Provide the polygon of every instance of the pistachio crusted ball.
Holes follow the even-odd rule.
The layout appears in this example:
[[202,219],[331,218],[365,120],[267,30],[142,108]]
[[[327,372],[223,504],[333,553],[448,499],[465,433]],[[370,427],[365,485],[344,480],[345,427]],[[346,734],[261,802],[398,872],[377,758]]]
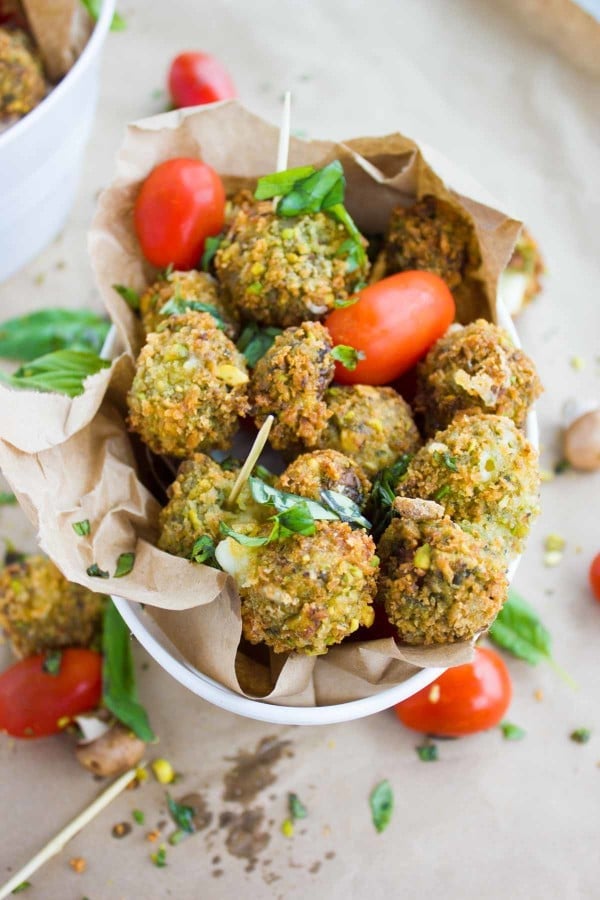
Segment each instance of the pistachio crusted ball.
[[47,87],[41,63],[27,34],[19,29],[10,30],[5,28],[0,28],[0,122],[16,120],[24,116],[40,103],[45,96]]
[[522,350],[516,348],[505,330],[480,318],[466,326],[455,326],[434,345],[418,368],[418,388],[415,400],[415,409],[424,414],[426,432],[430,434],[448,425],[458,412],[480,412],[508,416],[519,428],[524,426],[528,410],[542,390],[533,362]]
[[401,454],[415,452],[421,442],[409,406],[392,387],[375,387],[367,385],[333,386],[325,392],[329,421],[319,437],[317,447],[337,450],[355,461],[368,476],[372,476],[382,469],[394,463]]
[[247,567],[238,584],[242,605],[241,610],[244,637],[252,643],[266,642],[276,652],[294,651],[311,655],[324,654],[332,644],[337,644],[361,625],[370,626],[373,620],[372,601],[376,591],[376,579],[378,563],[372,538],[363,530],[354,530],[345,522],[318,522],[314,536],[294,534],[287,539],[270,544],[251,554]]
[[190,312],[180,316],[171,317],[162,324],[158,332],[151,333],[137,360],[136,373],[128,395],[129,425],[155,453],[184,457],[203,449],[228,449],[238,425],[238,417],[248,412],[247,387],[248,378],[244,357],[218,327],[213,317],[205,313]]
[[0,626],[5,632],[16,655],[20,657],[30,656],[52,649],[71,647],[87,647],[101,635],[102,617],[106,597],[67,580],[50,560],[41,556],[30,556],[21,561],[9,564],[0,573]]
[[273,211],[271,201],[242,205],[234,218],[227,236],[216,253],[215,264],[218,277],[227,290],[232,304],[242,317],[267,325],[286,327],[322,317],[334,307],[336,300],[345,300],[367,276],[369,264],[366,259],[357,266],[348,262],[348,254],[344,246],[349,237],[345,227],[323,212],[291,218],[278,217]]
[[448,517],[437,503],[398,498],[395,505],[400,517],[394,518],[383,535],[378,547],[381,563],[378,600],[384,603],[388,618],[397,629],[400,640],[411,645],[444,644],[471,639],[489,627],[505,601],[508,587],[502,556],[491,552],[479,538],[465,532]]
[[305,322],[298,326],[288,328],[276,337],[273,344],[257,364],[253,372],[250,387],[251,412],[258,426],[262,425],[268,415],[273,414],[276,418],[270,434],[270,442],[275,449],[285,450],[315,446],[330,414],[323,399],[326,389],[333,379],[335,368],[331,354],[332,342],[328,332],[321,323]]
[[332,490],[343,494],[364,510],[371,488],[371,483],[359,465],[338,451],[329,449],[310,452],[297,457],[287,468],[279,478],[276,486],[281,490],[321,502],[322,491]]
[[[146,333],[155,331],[163,320],[169,315],[186,312],[185,303],[203,304],[214,309],[223,324],[222,328],[233,341],[239,332],[239,324],[234,314],[221,298],[216,280],[208,273],[192,270],[168,272],[147,288],[140,298],[140,312]],[[171,311],[163,314],[162,310],[168,304],[176,308]],[[201,310],[193,311],[205,311],[211,313],[213,309]]]
[[501,416],[477,414],[457,416],[446,430],[438,432],[413,458],[396,488],[398,496],[435,500],[443,506],[447,515],[465,530],[482,537],[488,542],[499,540],[509,556],[520,552],[531,525],[539,510],[539,476],[536,451],[510,419]]

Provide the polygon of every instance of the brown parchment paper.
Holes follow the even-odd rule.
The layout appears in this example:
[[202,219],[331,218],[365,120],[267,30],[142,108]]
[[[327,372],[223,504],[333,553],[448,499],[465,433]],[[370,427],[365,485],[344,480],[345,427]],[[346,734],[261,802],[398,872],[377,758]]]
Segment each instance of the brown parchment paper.
[[[180,655],[202,672],[238,692],[276,703],[302,706],[343,702],[364,697],[407,679],[421,666],[455,666],[469,659],[473,650],[469,643],[426,648],[400,647],[391,639],[347,643],[331,649],[324,658],[268,654],[241,644],[240,600],[231,581],[224,573],[165,554],[154,547],[159,505],[139,479],[125,424],[125,397],[143,336],[135,315],[112,287],[117,282],[142,291],[156,273],[142,258],[133,229],[132,208],[141,182],[156,164],[176,156],[200,157],[220,172],[228,189],[253,185],[257,176],[273,170],[279,131],[232,101],[193,111],[177,111],[135,123],[128,128],[112,185],[102,193],[89,237],[89,249],[96,280],[117,333],[117,341],[124,349],[109,369],[87,380],[85,394],[75,399],[24,392],[14,393],[0,386],[0,467],[38,531],[41,547],[71,580],[142,604]],[[347,204],[359,227],[368,234],[384,231],[392,208],[430,192],[460,208],[472,220],[481,256],[472,298],[457,298],[462,321],[481,316],[494,320],[497,278],[510,256],[521,224],[491,207],[455,192],[444,181],[444,159],[438,156],[436,172],[413,141],[397,133],[385,137],[353,139],[340,143],[291,139],[289,165],[323,165],[335,158],[342,160],[347,178]],[[132,550],[136,553],[135,570],[122,580],[90,578],[84,571],[93,561],[112,574],[119,553]],[[82,539],[74,534],[71,523],[89,518],[92,535]]]
[[90,36],[94,23],[80,0],[22,0],[22,5],[26,15],[29,27],[42,57],[48,78],[53,82],[57,82],[68,72],[80,55]]

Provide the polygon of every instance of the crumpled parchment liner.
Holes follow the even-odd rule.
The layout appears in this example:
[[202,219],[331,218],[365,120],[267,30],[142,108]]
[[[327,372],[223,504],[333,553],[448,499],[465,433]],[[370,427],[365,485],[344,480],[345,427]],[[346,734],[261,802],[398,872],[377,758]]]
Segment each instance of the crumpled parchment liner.
[[[232,101],[193,111],[175,111],[130,125],[119,156],[114,183],[102,194],[88,240],[96,280],[124,350],[111,367],[87,380],[85,393],[76,399],[0,388],[0,466],[39,533],[40,545],[70,580],[147,605],[147,612],[186,661],[230,689],[274,703],[300,706],[323,705],[361,698],[407,679],[421,666],[455,666],[471,658],[472,646],[468,643],[426,648],[398,647],[392,638],[341,644],[321,658],[240,651],[241,624],[237,591],[224,573],[165,554],[153,546],[159,505],[139,479],[125,425],[125,396],[133,374],[133,362],[144,338],[138,320],[112,286],[120,283],[142,291],[156,273],[142,258],[133,229],[132,210],[139,184],[157,163],[176,156],[201,157],[220,172],[228,189],[254,185],[256,177],[273,170],[279,131]],[[480,316],[494,320],[497,277],[509,258],[521,224],[481,202],[482,195],[476,185],[471,192],[479,198],[473,201],[454,192],[441,181],[448,167],[463,190],[470,180],[428,147],[427,157],[436,161],[435,173],[414,142],[398,134],[385,137],[355,139],[340,143],[291,139],[289,166],[311,163],[318,167],[335,158],[342,160],[347,178],[347,204],[359,227],[366,232],[384,232],[392,208],[429,192],[461,207],[474,224],[482,259],[474,299],[457,298],[462,321]],[[137,554],[133,572],[122,579],[91,579],[84,571],[93,562],[113,573],[119,553],[132,550]],[[71,525],[88,517],[93,530],[87,539],[76,536]]]
[[93,29],[94,25],[81,0],[21,0],[31,32],[42,57],[45,69],[50,81],[56,83],[66,74],[78,59],[86,44]]

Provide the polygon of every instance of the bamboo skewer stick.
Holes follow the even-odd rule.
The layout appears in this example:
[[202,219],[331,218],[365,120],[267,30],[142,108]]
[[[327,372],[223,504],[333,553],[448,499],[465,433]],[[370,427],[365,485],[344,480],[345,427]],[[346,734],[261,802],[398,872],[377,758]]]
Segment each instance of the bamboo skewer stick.
[[246,481],[250,475],[263,450],[268,438],[274,419],[274,415],[269,415],[262,426],[257,435],[244,464],[239,472],[227,501],[227,505],[230,509],[236,501]]
[[[284,96],[283,107],[279,136],[276,171],[279,172],[284,171],[288,165],[289,146],[291,117],[291,92],[287,91]],[[279,201],[280,197],[273,198],[273,210],[275,210]]]

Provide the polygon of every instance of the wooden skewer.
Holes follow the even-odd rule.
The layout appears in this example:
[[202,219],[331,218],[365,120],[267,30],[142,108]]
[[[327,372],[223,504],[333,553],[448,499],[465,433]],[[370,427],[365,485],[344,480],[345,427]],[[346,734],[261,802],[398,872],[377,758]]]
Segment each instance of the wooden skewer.
[[0,900],[3,900],[46,862],[61,851],[68,842],[118,795],[122,792],[135,777],[139,768],[143,768],[146,763],[141,763],[138,767],[132,768],[117,779],[82,812],[76,817],[0,888]]
[[269,415],[262,426],[257,435],[252,447],[244,464],[239,472],[227,501],[226,505],[230,508],[234,505],[246,481],[250,475],[263,450],[268,438],[274,419],[274,415]]
[[[284,96],[283,107],[278,146],[276,172],[285,171],[288,165],[289,143],[290,135],[291,113],[291,92],[287,91]],[[273,209],[274,212],[279,201],[280,197],[273,198]]]

